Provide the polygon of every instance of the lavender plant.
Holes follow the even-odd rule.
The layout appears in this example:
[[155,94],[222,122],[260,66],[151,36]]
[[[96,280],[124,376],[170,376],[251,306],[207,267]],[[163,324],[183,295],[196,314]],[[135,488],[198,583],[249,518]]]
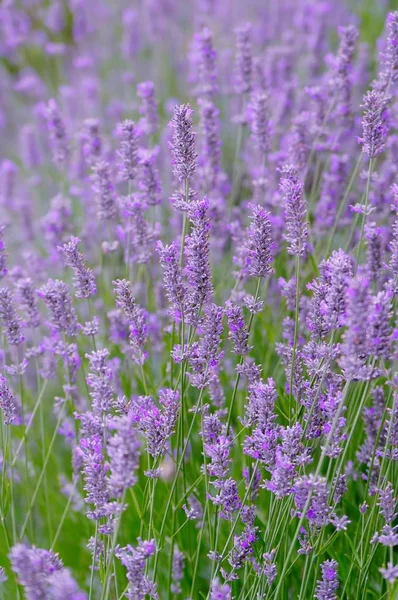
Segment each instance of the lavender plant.
[[398,140],[397,134],[398,12],[385,13],[385,3],[374,3],[368,23],[377,23],[372,33],[344,1],[261,1],[115,2],[30,0],[23,3],[8,1],[0,5],[0,132],[0,600],[157,600],[396,599],[398,595],[398,375],[398,333],[396,305],[398,286]]

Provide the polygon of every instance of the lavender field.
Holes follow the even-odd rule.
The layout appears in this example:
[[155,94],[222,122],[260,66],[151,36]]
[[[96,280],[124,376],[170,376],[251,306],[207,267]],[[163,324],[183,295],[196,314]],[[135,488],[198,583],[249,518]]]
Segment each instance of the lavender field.
[[398,263],[398,15],[388,3],[309,0],[102,0],[2,0],[0,14],[0,600],[398,600],[398,324],[397,319]]

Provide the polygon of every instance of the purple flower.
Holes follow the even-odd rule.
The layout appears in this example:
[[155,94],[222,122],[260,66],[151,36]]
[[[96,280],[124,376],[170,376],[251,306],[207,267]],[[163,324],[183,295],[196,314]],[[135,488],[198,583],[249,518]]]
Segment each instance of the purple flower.
[[39,327],[41,320],[39,312],[37,298],[32,279],[19,275],[14,278],[14,286],[19,307],[24,311],[24,320],[27,326],[34,328]]
[[145,574],[145,569],[146,561],[155,554],[156,549],[154,540],[144,541],[138,538],[138,546],[134,548],[129,545],[123,548],[117,548],[115,554],[125,567],[127,571],[128,588],[126,596],[129,600],[145,600],[146,595],[155,600],[158,600],[159,597],[156,591],[156,586]]
[[260,160],[260,164],[263,164],[270,149],[270,119],[268,107],[269,99],[266,93],[255,93],[251,101],[250,107],[251,111],[250,126],[253,141],[257,149]]
[[326,232],[328,228],[333,227],[336,216],[336,210],[339,203],[344,194],[347,179],[347,175],[349,163],[349,155],[333,152],[330,157],[330,165],[328,169],[324,171],[319,200],[315,207],[316,225],[320,227],[321,232]]
[[192,520],[196,520],[198,529],[201,525],[203,516],[203,509],[201,504],[193,494],[188,497],[188,503],[189,501],[188,507],[185,503],[182,507],[186,515],[187,519]]
[[248,271],[251,276],[256,277],[264,277],[272,272],[271,264],[273,260],[272,252],[273,246],[271,234],[272,230],[268,212],[258,205],[251,205],[252,212],[251,223],[248,231],[247,250]]
[[211,585],[210,596],[210,600],[232,600],[232,595],[230,586],[227,584],[222,584],[218,578],[212,581]]
[[383,290],[376,295],[372,300],[369,310],[368,330],[369,348],[369,352],[378,358],[383,358],[387,360],[391,356],[392,333],[391,323],[392,311],[392,292],[389,290]]
[[[395,276],[398,276],[398,218],[395,218],[394,222],[392,226],[392,238],[390,243],[391,255],[389,267]],[[393,185],[391,188],[397,208],[398,213],[398,185]]]
[[380,512],[385,521],[389,526],[393,522],[397,515],[395,511],[396,500],[394,496],[394,491],[390,482],[389,481],[383,489],[379,490],[379,502]]
[[201,122],[201,140],[199,160],[200,174],[204,176],[206,184],[206,191],[210,192],[216,184],[221,170],[221,144],[219,114],[219,110],[212,101],[205,99],[199,99],[200,114]]
[[356,43],[359,33],[355,26],[351,25],[339,28],[340,42],[337,57],[335,58],[333,72],[330,83],[331,91],[336,97],[338,113],[345,117],[349,115],[351,111],[351,91],[352,85],[351,76],[351,72]]
[[271,377],[266,383],[261,380],[257,382],[250,384],[248,389],[249,393],[244,422],[246,426],[251,426],[255,425],[265,429],[272,427],[276,419],[275,406],[277,396],[277,392],[274,381]]
[[315,597],[318,600],[336,600],[337,598],[336,592],[339,586],[338,578],[337,573],[338,565],[335,560],[327,560],[321,564],[322,579],[318,580],[314,598]]
[[383,240],[380,228],[377,228],[374,222],[365,224],[365,236],[367,243],[367,267],[369,275],[371,281],[376,283],[380,278],[382,270],[382,252]]
[[89,360],[90,366],[90,372],[87,378],[87,383],[90,389],[90,393],[92,400],[92,409],[95,414],[100,415],[104,412],[109,413],[114,403],[114,388],[112,382],[113,374],[107,363],[109,352],[106,348],[86,355]]
[[46,110],[46,116],[50,139],[50,143],[53,151],[53,160],[60,168],[65,168],[69,160],[70,152],[64,123],[55,100],[51,99],[48,104]]
[[307,215],[307,209],[304,197],[304,188],[303,184],[298,178],[297,171],[295,167],[288,165],[281,170],[280,188],[284,197],[285,215],[286,224],[285,237],[289,244],[288,249],[289,254],[303,257],[306,249],[307,227],[306,219]]
[[49,600],[87,600],[87,596],[85,592],[80,591],[79,587],[68,569],[63,568],[60,570],[55,572],[48,578],[49,588]]
[[198,96],[202,98],[214,96],[218,92],[217,77],[217,71],[216,62],[217,54],[214,48],[212,33],[207,27],[203,27],[199,32],[195,33],[193,44],[193,48],[191,56],[194,77],[197,84],[195,90]]
[[398,566],[394,566],[392,562],[388,562],[388,564],[386,568],[380,568],[379,571],[382,575],[385,580],[391,585],[395,582],[398,577]]
[[41,158],[39,142],[36,128],[32,125],[25,125],[21,131],[21,154],[22,154],[25,167],[32,170],[38,167],[41,163]]
[[87,514],[89,519],[99,520],[109,515],[107,507],[111,496],[108,484],[107,473],[107,468],[104,463],[103,448],[103,438],[98,433],[87,437],[84,437],[80,440],[79,451],[83,465],[84,487],[86,494],[85,502],[94,505],[94,510],[90,510]]
[[203,433],[202,431],[203,438],[206,443],[211,444],[215,443],[223,431],[223,427],[219,417],[216,413],[205,415],[203,421]]
[[229,521],[233,521],[237,511],[241,509],[241,502],[239,498],[237,484],[235,480],[231,478],[216,480],[213,484],[219,491],[217,495],[213,497],[210,497],[214,505],[220,506],[220,517]]
[[7,268],[7,259],[8,253],[7,253],[3,239],[4,226],[0,224],[0,280],[6,275],[8,271]]
[[173,552],[172,569],[172,575],[171,592],[174,594],[180,594],[182,590],[181,585],[181,581],[184,576],[184,566],[185,558],[183,553],[176,547]]
[[93,165],[100,159],[102,150],[102,140],[101,142],[99,123],[98,119],[86,119],[84,122],[84,129],[83,140],[84,154],[88,164]]
[[3,205],[8,206],[13,206],[15,198],[16,178],[18,170],[16,164],[9,160],[5,160],[1,163],[0,180],[0,199]]
[[149,262],[152,252],[155,231],[145,215],[146,204],[142,195],[132,195],[120,199],[120,205],[122,209],[122,216],[127,217],[125,226],[121,236],[123,239],[126,250],[126,261],[127,259],[127,246],[130,245],[129,251],[130,255],[129,260],[136,263],[141,264]]
[[161,203],[161,187],[159,175],[156,165],[156,160],[157,152],[153,150],[151,151],[145,151],[141,152],[138,168],[137,185],[140,191],[140,197],[143,204],[150,206],[155,206]]
[[289,148],[289,160],[300,169],[305,169],[309,156],[311,148],[311,142],[309,125],[311,122],[311,114],[306,111],[303,111],[295,117],[293,121],[292,133]]
[[396,82],[398,75],[398,11],[395,11],[388,14],[386,22],[386,26],[388,33],[385,50],[381,56],[381,71],[379,75],[379,81],[374,83],[374,87],[379,90],[385,92],[391,83]]
[[6,425],[10,425],[15,421],[16,417],[16,407],[14,395],[8,386],[5,378],[0,374],[0,407],[3,413],[4,423]]
[[137,94],[141,101],[141,104],[139,110],[142,117],[140,124],[146,134],[151,135],[155,134],[157,130],[159,117],[158,116],[158,108],[155,93],[155,87],[153,81],[145,81],[137,84]]
[[[383,389],[382,387],[376,387],[373,392],[373,401],[370,407],[366,407],[363,412],[363,418],[366,437],[364,442],[357,453],[357,457],[359,461],[366,465],[371,459],[372,455],[376,448],[383,447],[386,441],[386,435],[388,432],[388,422],[387,425],[387,431],[379,431],[382,423],[382,419],[386,406],[386,402]],[[378,446],[376,446],[377,440],[378,442]]]
[[347,518],[348,517],[344,515],[341,517],[339,517],[335,514],[331,517],[330,522],[336,529],[336,531],[346,531],[348,525],[352,522]]
[[193,132],[192,111],[188,103],[175,106],[173,117],[169,125],[173,130],[172,142],[170,144],[172,157],[173,171],[174,175],[181,181],[188,180],[194,173],[196,169],[196,163],[197,155],[195,149],[195,133]]
[[235,91],[239,94],[245,94],[250,93],[252,85],[252,73],[253,63],[251,34],[252,36],[252,28],[250,22],[238,27],[235,29],[236,37],[236,46],[235,69]]
[[398,543],[398,536],[397,527],[392,527],[389,525],[384,525],[380,534],[376,533],[371,540],[372,545],[376,542],[388,547],[395,547]]
[[130,334],[129,336],[133,354],[133,359],[139,364],[143,364],[147,357],[147,352],[143,349],[147,339],[147,317],[146,313],[136,302],[132,292],[131,284],[125,280],[117,280],[113,282],[115,295],[117,299],[116,302],[117,306],[122,309],[126,316],[129,324]]
[[249,337],[249,333],[244,320],[243,309],[238,305],[227,302],[225,312],[228,318],[229,332],[229,338],[232,342],[235,354],[242,356],[249,353],[250,347],[248,343]]
[[264,564],[263,569],[268,585],[272,585],[273,581],[277,578],[277,567],[274,562],[275,558],[275,549],[270,552],[263,554]]
[[203,322],[201,325],[202,335],[199,341],[191,345],[188,355],[188,362],[193,371],[188,374],[191,383],[194,387],[203,388],[209,385],[216,375],[218,363],[223,354],[220,350],[221,338],[223,331],[223,325],[222,321],[223,315],[223,309],[214,304],[210,304],[205,309],[205,314]]
[[123,180],[130,182],[134,180],[137,174],[137,169],[139,160],[137,142],[137,133],[135,123],[130,120],[124,120],[119,126],[120,138],[121,136],[120,148],[118,155],[120,162],[119,168],[120,170],[120,174]]
[[362,121],[362,138],[359,138],[359,141],[362,145],[362,151],[371,159],[375,158],[381,154],[385,148],[385,140],[387,136],[387,127],[385,111],[387,105],[387,101],[382,93],[377,91],[367,91],[361,106],[364,110]]
[[41,219],[41,225],[44,237],[50,247],[50,251],[54,251],[67,233],[71,231],[71,222],[72,208],[70,200],[60,195],[57,195],[51,200],[49,212]]
[[330,507],[328,503],[328,492],[327,483],[324,478],[309,475],[298,479],[294,485],[294,498],[296,507],[298,512],[298,516],[301,516],[302,512],[306,506],[310,496],[311,498],[305,516],[310,524],[318,528],[324,527],[328,524],[330,517]]
[[137,431],[133,426],[133,420],[128,416],[124,415],[119,417],[115,417],[108,426],[117,432],[108,440],[107,450],[110,461],[109,467],[110,471],[108,485],[111,495],[116,498],[120,498],[125,490],[133,486],[137,480],[136,472],[139,466],[139,452],[140,444],[138,438]]
[[96,286],[94,274],[91,269],[87,268],[84,263],[83,256],[78,250],[79,238],[72,236],[69,242],[58,248],[63,253],[65,265],[72,268],[75,274],[73,280],[76,290],[76,298],[88,298],[96,294]]
[[211,458],[211,463],[207,465],[207,469],[210,475],[222,479],[226,477],[228,473],[231,460],[230,453],[233,445],[231,437],[223,435],[220,435],[210,443],[204,443],[204,450],[206,457]]
[[60,280],[55,280],[49,279],[46,285],[45,285],[38,290],[38,294],[44,301],[50,312],[50,319],[52,324],[57,331],[65,332],[68,336],[75,336],[78,331],[78,324],[76,314],[72,305],[72,301],[67,284]]
[[116,206],[114,186],[111,181],[111,176],[110,165],[104,161],[99,161],[94,165],[92,179],[93,185],[93,189],[97,206],[97,215],[99,220],[112,220],[116,214]]
[[343,337],[341,365],[347,378],[361,379],[369,377],[369,368],[365,366],[366,359],[368,355],[368,317],[370,300],[369,295],[369,281],[365,278],[357,276],[350,285],[347,291],[347,306],[346,321],[347,329]]
[[180,406],[180,396],[178,391],[174,391],[170,389],[161,389],[159,392],[159,406],[149,396],[139,397],[133,400],[131,409],[138,428],[145,436],[147,443],[147,450],[150,455],[154,457],[162,456],[166,443],[174,432],[178,417]]
[[17,544],[11,548],[10,555],[10,559],[13,571],[16,573],[21,584],[24,588],[27,600],[42,600],[49,597],[50,579],[56,573],[61,571],[62,567],[62,563],[56,554],[50,551],[33,547],[29,547],[24,544]]
[[21,344],[25,339],[22,333],[20,319],[15,309],[13,296],[9,288],[5,287],[0,289],[0,324],[3,329],[8,342],[12,346]]
[[213,287],[211,277],[209,238],[210,222],[208,213],[209,203],[206,198],[201,201],[195,202],[190,208],[189,216],[193,225],[191,233],[185,240],[186,271],[190,292],[188,296],[187,317],[188,322],[192,324],[196,323],[201,310],[210,302],[213,292]]
[[251,525],[247,525],[242,535],[234,537],[234,544],[229,556],[228,562],[235,571],[243,567],[246,562],[250,561],[254,552],[253,546],[257,539],[256,528]]
[[344,317],[347,305],[347,291],[353,272],[353,263],[352,258],[341,249],[333,252],[329,259],[320,265],[321,279],[326,285],[326,308],[321,306],[321,311],[324,312],[331,328],[341,327],[344,322]]
[[186,297],[186,287],[183,280],[182,274],[182,270],[179,263],[179,249],[177,243],[174,241],[169,245],[164,246],[160,240],[157,244],[157,250],[159,254],[159,260],[163,270],[163,284],[167,298],[171,305],[169,312],[172,317],[177,323],[181,321],[185,313]]
[[336,414],[343,415],[346,407],[342,406],[343,401],[343,395],[341,391],[337,391],[332,388],[321,403],[322,415],[325,422],[323,426],[323,432],[327,442],[327,446],[323,446],[326,455],[332,458],[336,458],[342,452],[342,443],[346,438],[345,428],[346,420],[342,415],[336,418]]

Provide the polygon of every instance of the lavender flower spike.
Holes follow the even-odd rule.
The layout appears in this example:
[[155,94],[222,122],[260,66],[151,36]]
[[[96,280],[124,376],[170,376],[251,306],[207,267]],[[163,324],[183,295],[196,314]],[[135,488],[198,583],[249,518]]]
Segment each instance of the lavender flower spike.
[[355,46],[359,33],[355,26],[350,25],[348,26],[339,28],[340,42],[338,54],[335,60],[334,69],[334,73],[331,79],[331,87],[334,94],[336,94],[338,103],[338,111],[344,116],[350,115],[351,109],[350,104],[352,83],[350,73],[354,56]]
[[289,244],[288,249],[288,253],[301,257],[305,254],[307,233],[307,221],[306,223],[307,209],[304,197],[304,188],[303,184],[298,178],[297,172],[295,167],[288,165],[281,170],[280,188],[284,197],[286,226],[285,237]]
[[33,547],[31,548],[23,544],[17,544],[11,548],[10,557],[13,570],[18,576],[20,582],[24,589],[27,600],[42,600],[49,597],[49,578],[57,572],[62,571],[62,563],[56,554],[50,551]]
[[270,149],[270,118],[268,108],[268,102],[269,100],[267,94],[263,93],[255,93],[251,102],[251,113],[250,126],[253,140],[257,148],[261,164],[265,161],[266,156]]
[[152,135],[156,133],[158,126],[158,108],[155,93],[155,87],[153,81],[145,81],[137,84],[137,94],[141,100],[140,113],[143,115],[140,124],[144,130],[148,135]]
[[214,96],[218,89],[217,82],[216,55],[213,45],[212,33],[208,28],[203,27],[200,32],[196,33],[194,37],[192,60],[195,66],[197,82],[197,95],[202,98]]
[[195,133],[193,132],[192,111],[188,103],[175,106],[173,117],[169,125],[173,130],[172,141],[170,145],[172,155],[173,173],[181,182],[187,180],[194,174],[196,167],[196,162],[197,156],[195,148]]
[[3,239],[4,226],[0,224],[0,280],[6,275],[8,271],[7,266],[7,259],[8,253],[7,253]]
[[185,249],[186,261],[186,271],[191,293],[188,298],[189,305],[187,309],[189,322],[192,324],[198,319],[200,310],[206,306],[211,299],[213,292],[210,261],[209,255],[210,251],[209,237],[210,223],[208,212],[209,208],[209,201],[205,198],[201,201],[195,202],[191,207],[189,216],[193,226],[191,234],[186,239]]
[[125,280],[118,280],[113,282],[117,300],[116,301],[117,306],[123,310],[129,322],[130,332],[130,341],[133,351],[133,359],[139,364],[143,364],[147,357],[147,352],[143,349],[147,338],[146,312],[137,304],[133,295],[130,283]]
[[199,99],[201,122],[201,141],[200,166],[207,184],[207,189],[211,190],[216,185],[221,169],[221,145],[219,117],[219,110],[214,103],[209,100]]
[[386,568],[380,568],[379,570],[382,575],[382,576],[391,586],[398,578],[398,565],[394,566],[392,562],[389,562]]
[[0,324],[3,329],[8,342],[11,345],[19,345],[24,341],[24,337],[21,331],[21,326],[20,319],[17,313],[14,305],[13,296],[8,287],[0,288]]
[[123,180],[131,182],[136,178],[138,163],[137,134],[135,123],[130,120],[126,120],[118,126],[119,127],[121,138],[120,149],[118,153],[120,161],[120,174]]
[[5,425],[9,425],[15,420],[16,416],[16,409],[15,400],[13,395],[9,387],[8,387],[6,379],[0,375],[0,407],[2,411]]
[[126,415],[114,418],[108,427],[117,431],[110,439],[108,443],[108,454],[110,458],[110,475],[108,484],[110,492],[114,498],[119,498],[122,496],[123,491],[133,486],[137,480],[136,472],[139,465],[139,452],[140,444],[137,430],[133,425],[132,419]]
[[386,22],[386,26],[388,33],[385,50],[381,55],[382,70],[379,76],[379,80],[374,83],[375,89],[386,92],[390,84],[394,82],[398,79],[398,11],[395,11],[388,14]]
[[251,24],[247,23],[235,29],[236,35],[236,48],[235,71],[235,89],[238,94],[243,94],[250,93],[252,84],[252,74],[253,64],[251,35],[252,31]]
[[230,587],[228,584],[222,584],[218,578],[212,581],[210,595],[210,600],[232,600],[232,595]]
[[249,353],[250,347],[248,343],[249,337],[249,333],[245,324],[243,312],[242,308],[238,305],[234,305],[230,302],[226,304],[226,314],[228,319],[229,329],[230,330],[229,337],[232,341],[235,354],[242,356]]
[[104,161],[100,161],[94,166],[92,179],[93,183],[93,189],[97,206],[97,215],[99,220],[111,220],[115,217],[116,213],[115,191],[111,179],[110,165]]
[[365,111],[362,120],[362,127],[363,131],[362,136],[359,141],[362,145],[363,152],[371,159],[375,158],[382,153],[385,147],[385,141],[387,134],[387,127],[385,115],[385,111],[387,102],[381,92],[375,91],[368,91],[364,98],[362,107]]
[[174,320],[179,324],[185,312],[186,300],[186,287],[183,280],[181,268],[179,264],[179,248],[175,240],[169,245],[164,246],[160,240],[157,245],[157,250],[159,254],[160,263],[163,269],[163,284],[167,298],[171,304],[170,313]]
[[46,114],[51,146],[53,151],[53,160],[60,168],[65,168],[68,162],[70,152],[64,123],[55,100],[51,99],[47,105]]
[[336,590],[338,589],[339,585],[337,574],[338,563],[334,560],[328,560],[321,564],[322,580],[318,581],[314,598],[315,597],[318,600],[337,600]]
[[155,600],[158,600],[159,597],[156,591],[156,586],[145,574],[145,565],[147,560],[155,553],[156,549],[154,540],[144,541],[138,538],[138,545],[135,549],[130,545],[124,548],[120,548],[116,550],[115,554],[126,568],[127,572],[127,578],[129,585],[126,597],[130,600],[145,600],[147,595]]
[[252,205],[252,221],[248,232],[247,253],[248,268],[249,274],[255,277],[264,277],[272,272],[271,264],[273,259],[272,254],[272,250],[271,225],[268,212],[258,205]]
[[63,254],[65,263],[65,265],[71,267],[75,274],[73,280],[76,290],[76,297],[81,298],[88,298],[96,294],[96,289],[95,278],[92,270],[86,267],[84,263],[83,256],[78,250],[79,238],[72,236],[69,242],[58,248]]
[[67,284],[60,280],[55,280],[49,279],[46,285],[39,289],[38,294],[44,301],[50,311],[51,318],[51,322],[55,329],[59,331],[64,332],[71,336],[77,335],[78,327],[77,317],[72,305],[72,302]]

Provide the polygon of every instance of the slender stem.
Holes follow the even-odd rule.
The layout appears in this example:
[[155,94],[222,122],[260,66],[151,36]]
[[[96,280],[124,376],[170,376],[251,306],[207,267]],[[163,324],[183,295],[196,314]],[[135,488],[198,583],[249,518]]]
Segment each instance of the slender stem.
[[363,217],[361,227],[360,237],[358,245],[356,266],[355,267],[355,275],[359,265],[364,234],[364,231],[367,218],[367,211],[369,202],[369,198],[370,186],[372,170],[373,162],[370,157],[369,161],[367,181],[365,199],[365,204]]
[[290,378],[289,403],[289,425],[290,425],[292,413],[292,405],[294,397],[293,391],[294,371],[297,348],[297,344],[299,324],[299,305],[300,283],[300,257],[298,254],[296,257],[296,288],[295,311],[294,341],[293,345]]
[[60,412],[54,432],[47,451],[42,470],[39,476],[35,489],[31,498],[30,502],[24,522],[20,533],[19,538],[22,539],[24,535],[32,510],[34,506],[37,495],[44,477],[45,472],[49,461],[52,454],[52,450],[57,436],[59,427],[64,416],[66,401],[65,401]]
[[[229,434],[234,406],[240,379],[240,374],[241,373],[237,372],[234,386],[230,404],[227,422],[227,435]],[[260,294],[261,278],[257,278],[257,284],[255,294],[255,305],[258,301]],[[251,330],[253,325],[254,313],[251,312],[248,325],[248,334],[250,335]],[[239,365],[242,365],[244,357],[240,356]]]
[[56,532],[52,542],[50,550],[53,551],[56,544],[64,523],[65,519],[69,512],[70,506],[78,484],[78,479],[76,476],[73,485],[68,497],[67,503],[64,510],[61,518]]
[[98,520],[96,520],[95,525],[95,537],[91,569],[90,581],[89,594],[89,600],[91,600],[92,596],[93,589],[94,575],[95,570],[96,558],[98,542]]

